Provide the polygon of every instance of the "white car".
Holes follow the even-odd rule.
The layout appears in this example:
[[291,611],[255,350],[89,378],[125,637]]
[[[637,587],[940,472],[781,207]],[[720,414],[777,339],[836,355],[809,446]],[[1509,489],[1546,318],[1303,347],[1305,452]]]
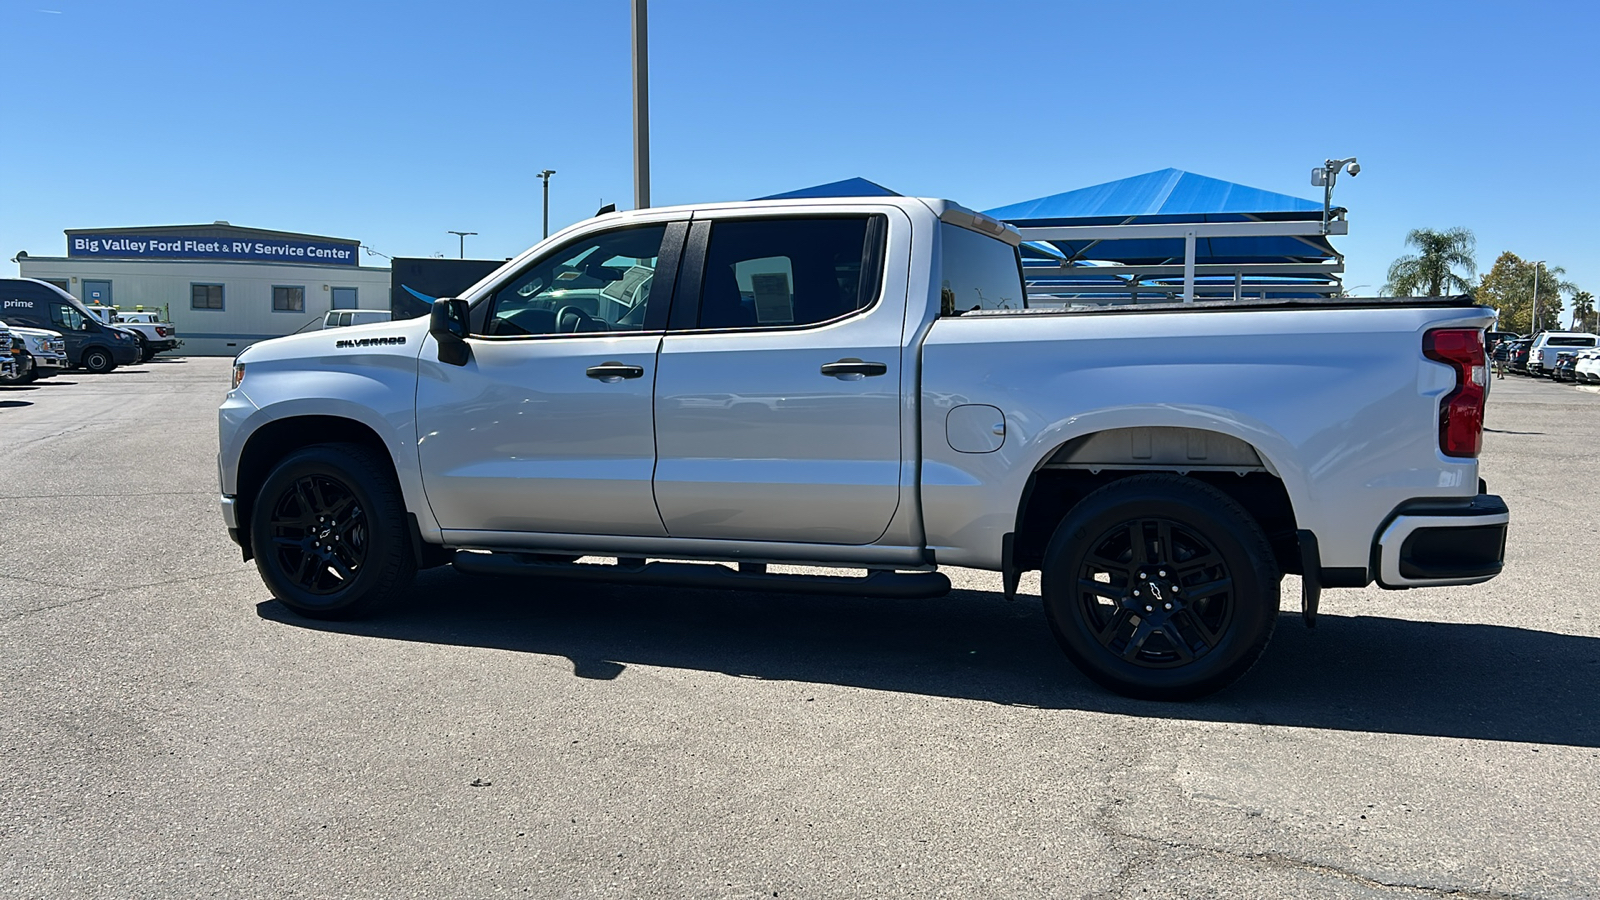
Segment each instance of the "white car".
[[1594,349],[1600,342],[1600,336],[1590,333],[1568,332],[1542,332],[1535,337],[1528,359],[1528,370],[1530,374],[1549,376],[1555,367],[1560,352],[1578,349]]
[[1577,357],[1574,373],[1576,381],[1581,384],[1600,384],[1600,350],[1582,351]]

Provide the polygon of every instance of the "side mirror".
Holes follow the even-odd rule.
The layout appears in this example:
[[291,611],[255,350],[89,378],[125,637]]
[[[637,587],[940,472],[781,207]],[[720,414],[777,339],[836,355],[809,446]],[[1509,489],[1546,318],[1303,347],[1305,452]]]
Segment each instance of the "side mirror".
[[429,331],[438,344],[438,357],[440,361],[450,365],[465,366],[471,356],[470,347],[466,341],[469,331],[469,306],[463,299],[444,298],[434,301],[431,310]]

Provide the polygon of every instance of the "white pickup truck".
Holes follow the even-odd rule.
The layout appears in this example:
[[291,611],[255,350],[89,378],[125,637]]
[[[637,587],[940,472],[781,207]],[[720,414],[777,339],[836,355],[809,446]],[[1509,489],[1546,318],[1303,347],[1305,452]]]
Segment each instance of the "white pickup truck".
[[[1493,315],[1460,299],[1198,303],[1078,310],[1026,309],[1015,229],[942,200],[876,198],[774,201],[644,210],[592,218],[552,236],[421,319],[315,332],[257,343],[240,354],[220,417],[221,508],[229,531],[277,599],[307,617],[343,618],[368,613],[405,588],[417,568],[450,563],[464,572],[702,587],[932,597],[950,589],[939,565],[998,570],[1008,596],[1025,570],[1041,570],[1044,610],[1062,648],[1089,677],[1125,695],[1171,699],[1198,697],[1236,680],[1260,655],[1279,616],[1281,575],[1301,574],[1308,623],[1323,587],[1466,585],[1500,572],[1509,511],[1477,477],[1485,383],[1483,333]],[[866,571],[864,575],[768,573],[768,563]]]
[[86,310],[101,323],[133,334],[139,344],[140,362],[147,362],[159,353],[174,349],[182,345],[182,341],[176,338],[176,328],[171,323],[161,322],[159,313],[142,311],[126,312],[104,306],[85,306]]

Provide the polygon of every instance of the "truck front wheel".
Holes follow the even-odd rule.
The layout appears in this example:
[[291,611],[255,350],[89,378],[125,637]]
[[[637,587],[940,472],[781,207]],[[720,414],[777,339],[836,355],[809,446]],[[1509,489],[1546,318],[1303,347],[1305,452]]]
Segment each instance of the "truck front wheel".
[[1058,527],[1048,547],[1041,577],[1047,621],[1066,654],[1089,678],[1118,693],[1142,700],[1186,700],[1205,696],[1234,682],[1256,662],[1271,636],[1278,612],[1280,575],[1268,541],[1258,524],[1232,499],[1209,485],[1176,475],[1156,474],[1126,478],[1092,492],[1072,509]]
[[267,475],[251,509],[251,546],[262,580],[277,599],[302,616],[323,619],[349,619],[367,615],[409,587],[416,569],[406,527],[406,509],[386,459],[357,444],[324,444],[303,448],[287,456]]

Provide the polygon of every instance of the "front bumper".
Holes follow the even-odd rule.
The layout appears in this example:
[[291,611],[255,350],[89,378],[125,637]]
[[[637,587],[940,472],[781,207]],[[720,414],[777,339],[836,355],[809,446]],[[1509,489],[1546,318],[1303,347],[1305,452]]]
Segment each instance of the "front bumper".
[[116,365],[130,365],[138,362],[142,354],[137,343],[131,340],[126,342],[118,341],[111,344],[111,351]]
[[1375,541],[1373,568],[1380,586],[1392,589],[1416,587],[1474,584],[1490,580],[1502,571],[1510,510],[1500,497],[1482,492],[1475,497],[1457,500],[1418,500],[1404,504],[1393,513]]

